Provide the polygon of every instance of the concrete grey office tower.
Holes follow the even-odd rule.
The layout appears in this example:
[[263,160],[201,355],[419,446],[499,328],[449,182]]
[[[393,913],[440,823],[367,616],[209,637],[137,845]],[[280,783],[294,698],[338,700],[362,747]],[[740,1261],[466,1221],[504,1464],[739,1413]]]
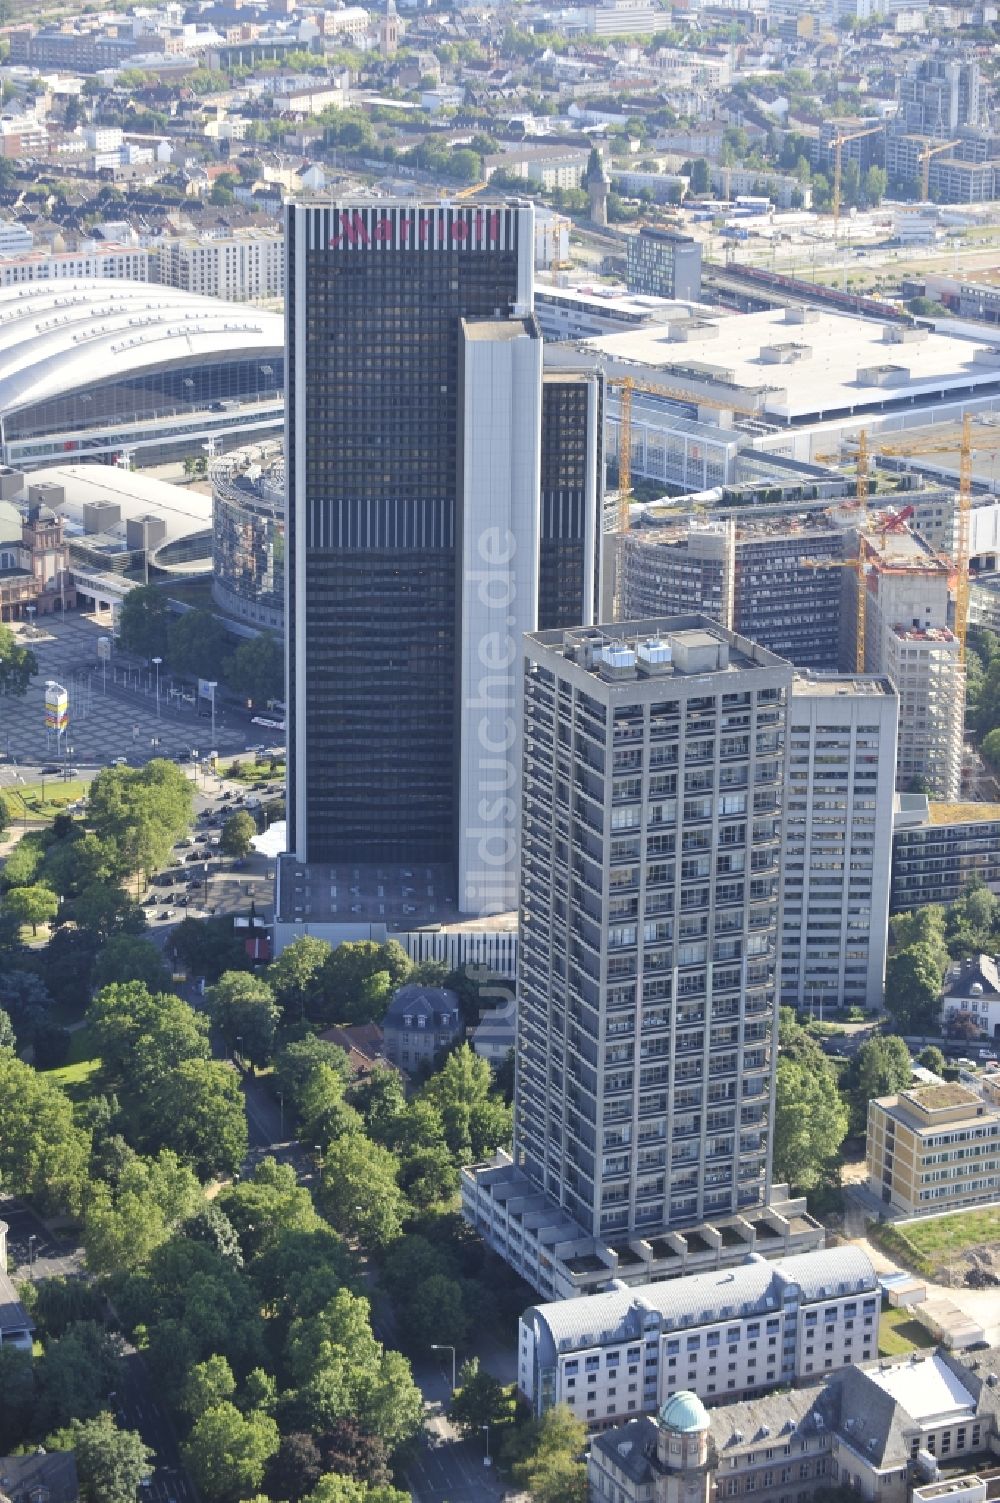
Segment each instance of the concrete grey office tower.
[[776,1213],[771,1167],[776,1051],[776,974],[787,722],[793,671],[789,663],[699,615],[530,635],[525,642],[519,992],[513,1158],[463,1174],[463,1210],[474,1226],[537,1287],[559,1297],[616,1277],[639,1282],[721,1262],[737,1260],[758,1247],[773,1254],[819,1243],[820,1233],[801,1208]]
[[[518,684],[521,634],[542,622],[592,621],[602,488],[599,470],[600,379],[590,373],[542,376],[542,341],[533,314],[533,209],[521,202],[473,206],[305,201],[286,206],[287,673],[289,770],[288,825],[293,881],[279,882],[280,917],[294,921],[391,930],[466,914],[487,915],[516,907]],[[304,867],[330,867],[311,881]]]

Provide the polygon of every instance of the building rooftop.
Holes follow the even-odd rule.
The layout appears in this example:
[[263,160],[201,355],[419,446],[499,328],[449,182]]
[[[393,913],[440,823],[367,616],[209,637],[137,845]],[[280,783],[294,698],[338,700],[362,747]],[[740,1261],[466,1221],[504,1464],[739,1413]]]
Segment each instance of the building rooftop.
[[110,279],[83,279],[0,287],[0,412],[8,413],[85,388],[111,374],[117,379],[161,369],[164,365],[245,356],[279,357],[284,345],[283,316],[164,286]]
[[[997,385],[1000,377],[997,367],[975,361],[975,352],[988,346],[948,333],[930,332],[920,341],[898,345],[887,342],[883,323],[831,312],[818,312],[804,323],[795,322],[782,308],[735,317],[718,317],[712,325],[713,338],[698,347],[715,366],[724,368],[733,385],[749,389],[768,387],[763,412],[781,421],[813,421],[844,412],[877,408],[922,395],[933,397],[950,389]],[[691,346],[677,343],[658,324],[618,333],[597,336],[586,341],[586,346],[610,359],[653,368],[683,364]],[[792,339],[809,350],[791,376],[786,366],[762,359],[761,352]],[[859,380],[859,371],[899,366],[910,374],[899,385],[869,385]]]
[[981,1101],[975,1092],[955,1081],[939,1085],[925,1086],[899,1092],[899,1101],[915,1107],[923,1114],[930,1114],[942,1111],[950,1111],[958,1107],[967,1106],[974,1110],[982,1107]]
[[779,1309],[783,1289],[795,1284],[807,1300],[873,1289],[877,1280],[871,1260],[860,1248],[844,1246],[767,1261],[759,1254],[750,1254],[746,1262],[733,1267],[534,1306],[531,1312],[558,1350],[571,1350],[640,1331],[644,1313],[655,1311],[673,1331],[731,1317],[741,1317]]
[[930,825],[946,825],[984,821],[1000,821],[1000,803],[951,802],[931,800],[928,805],[929,821]]
[[609,682],[640,681],[644,679],[697,678],[764,667],[786,667],[784,660],[701,615],[649,618],[617,624],[529,633],[528,642],[563,656],[596,677]]
[[872,676],[806,669],[796,670],[793,680],[793,694],[794,698],[839,696],[848,697],[867,696],[871,697],[894,696],[896,691],[889,679]]
[[976,1398],[963,1383],[952,1367],[945,1363],[936,1352],[915,1361],[911,1360],[867,1370],[868,1379],[900,1405],[921,1425],[949,1424],[976,1413]]

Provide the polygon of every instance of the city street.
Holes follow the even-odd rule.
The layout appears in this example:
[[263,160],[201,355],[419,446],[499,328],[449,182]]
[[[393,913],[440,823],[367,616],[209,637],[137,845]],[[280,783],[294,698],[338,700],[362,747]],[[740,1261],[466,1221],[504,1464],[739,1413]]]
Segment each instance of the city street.
[[0,1219],[8,1225],[8,1271],[15,1284],[31,1276],[38,1280],[54,1277],[71,1277],[81,1274],[83,1261],[82,1250],[74,1240],[57,1238],[31,1208],[14,1199],[0,1200]]

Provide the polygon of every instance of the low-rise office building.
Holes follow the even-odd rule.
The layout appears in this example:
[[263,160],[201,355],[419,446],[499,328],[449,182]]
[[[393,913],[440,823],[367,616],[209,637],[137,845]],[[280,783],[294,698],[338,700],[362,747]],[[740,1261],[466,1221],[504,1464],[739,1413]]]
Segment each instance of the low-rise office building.
[[764,1392],[876,1356],[879,1300],[877,1279],[871,1260],[858,1248],[847,1246],[768,1262],[758,1254],[734,1268],[531,1307],[521,1316],[519,1331],[518,1386],[538,1415],[555,1403],[564,1403],[592,1428],[613,1424],[630,1415],[652,1411],[683,1389],[710,1401]]
[[1000,965],[995,957],[985,954],[981,954],[961,960],[951,967],[946,983],[942,1012],[942,1024],[947,1027],[950,1018],[957,1013],[968,1013],[975,1021],[983,1034],[992,1039],[1000,1039]]
[[626,279],[630,292],[646,294],[667,298],[698,301],[701,293],[701,243],[690,236],[657,227],[643,226],[636,235],[628,236],[626,247]]
[[866,1150],[869,1191],[897,1211],[910,1216],[939,1212],[994,1201],[1000,1196],[1000,1110],[984,1102],[977,1093],[961,1083],[951,1083],[913,1088],[869,1102]]
[[438,1052],[456,1040],[461,1032],[461,1016],[457,994],[447,989],[410,983],[398,989],[391,1000],[382,1023],[384,1053],[391,1063],[408,1072],[432,1063]]
[[654,1418],[638,1418],[593,1438],[588,1463],[589,1503],[705,1503],[754,1495],[754,1503],[809,1503],[817,1494],[843,1491],[869,1503],[984,1503],[991,1491],[983,1477],[993,1473],[1000,1450],[1000,1353],[990,1352],[966,1358],[942,1350],[837,1370],[820,1386],[794,1388],[708,1410],[694,1393],[675,1394]]

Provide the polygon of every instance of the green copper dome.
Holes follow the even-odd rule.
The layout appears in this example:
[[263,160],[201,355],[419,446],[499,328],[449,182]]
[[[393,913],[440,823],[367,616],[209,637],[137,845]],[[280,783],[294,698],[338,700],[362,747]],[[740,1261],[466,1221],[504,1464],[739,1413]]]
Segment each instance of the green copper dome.
[[707,1430],[709,1426],[709,1419],[706,1409],[698,1396],[690,1391],[679,1391],[666,1400],[659,1412],[659,1423],[666,1428],[681,1433],[689,1433]]

